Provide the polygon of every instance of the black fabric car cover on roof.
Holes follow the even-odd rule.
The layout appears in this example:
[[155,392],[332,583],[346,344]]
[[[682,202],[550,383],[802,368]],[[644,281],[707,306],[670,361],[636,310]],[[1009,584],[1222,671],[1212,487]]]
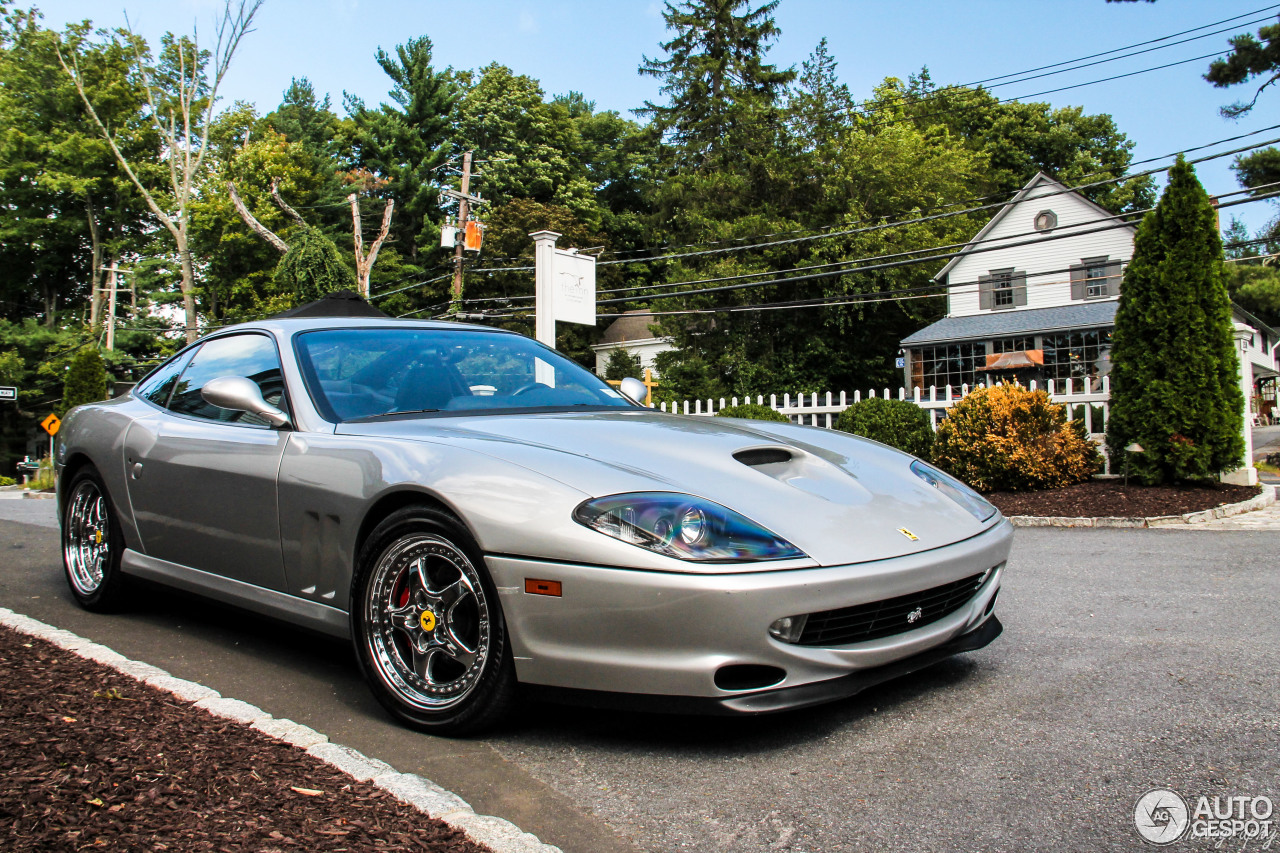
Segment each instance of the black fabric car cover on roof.
[[317,300],[298,306],[275,315],[274,318],[341,317],[361,317],[390,318],[388,314],[372,306],[356,292],[351,290],[342,290],[329,293]]

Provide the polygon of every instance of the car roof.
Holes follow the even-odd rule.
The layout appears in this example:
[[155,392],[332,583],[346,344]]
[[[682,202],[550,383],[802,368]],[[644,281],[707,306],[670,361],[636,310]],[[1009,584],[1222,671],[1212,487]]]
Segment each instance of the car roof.
[[420,329],[431,329],[453,331],[477,331],[493,333],[519,335],[518,333],[482,325],[453,322],[388,318],[352,317],[302,317],[298,318],[271,318],[239,324],[217,330],[217,334],[249,330],[268,331],[289,335],[304,331],[332,329],[387,328]]

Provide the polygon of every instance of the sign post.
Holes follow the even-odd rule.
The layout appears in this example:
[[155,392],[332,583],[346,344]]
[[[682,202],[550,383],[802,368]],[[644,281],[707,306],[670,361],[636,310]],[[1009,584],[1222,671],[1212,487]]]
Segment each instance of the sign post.
[[60,428],[61,422],[59,418],[54,413],[50,413],[46,418],[42,420],[40,426],[47,432],[50,437],[50,459],[51,465],[55,457],[54,455],[55,449],[55,437]]
[[553,284],[556,249],[555,244],[561,234],[551,231],[538,231],[529,235],[535,240],[535,339],[553,349],[555,345],[555,318],[553,312]]

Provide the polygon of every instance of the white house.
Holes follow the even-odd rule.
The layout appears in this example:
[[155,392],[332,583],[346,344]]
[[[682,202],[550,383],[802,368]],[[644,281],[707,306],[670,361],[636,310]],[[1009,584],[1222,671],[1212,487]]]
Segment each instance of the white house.
[[1109,370],[1109,348],[1123,268],[1132,256],[1135,227],[1041,173],[1000,209],[974,239],[933,278],[949,287],[947,316],[902,340],[906,388],[974,384],[990,378],[1018,378],[1020,382],[1096,378]]
[[[1041,172],[999,210],[986,225],[933,279],[949,287],[947,316],[901,341],[906,389],[968,385],[1005,378],[1042,384],[1050,379],[1060,389],[1070,380],[1077,391],[1097,391],[1110,368],[1110,343],[1124,270],[1132,255],[1136,228]],[[1247,424],[1267,416],[1275,405],[1277,368],[1277,332],[1239,307],[1233,306],[1237,342],[1242,356],[1241,383],[1248,403]]]
[[603,377],[610,354],[614,350],[620,348],[639,359],[641,370],[652,369],[655,376],[659,373],[654,366],[654,360],[659,353],[675,348],[669,338],[656,336],[650,327],[658,322],[653,313],[643,310],[625,312],[605,330],[599,342],[591,346],[596,355],[596,373]]

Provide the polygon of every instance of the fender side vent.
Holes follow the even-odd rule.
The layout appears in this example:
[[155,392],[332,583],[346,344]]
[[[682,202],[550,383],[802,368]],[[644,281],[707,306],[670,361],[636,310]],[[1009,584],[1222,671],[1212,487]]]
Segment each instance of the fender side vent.
[[735,459],[745,465],[754,467],[771,464],[788,462],[793,458],[791,452],[783,448],[771,447],[753,448],[741,450],[734,454]]

